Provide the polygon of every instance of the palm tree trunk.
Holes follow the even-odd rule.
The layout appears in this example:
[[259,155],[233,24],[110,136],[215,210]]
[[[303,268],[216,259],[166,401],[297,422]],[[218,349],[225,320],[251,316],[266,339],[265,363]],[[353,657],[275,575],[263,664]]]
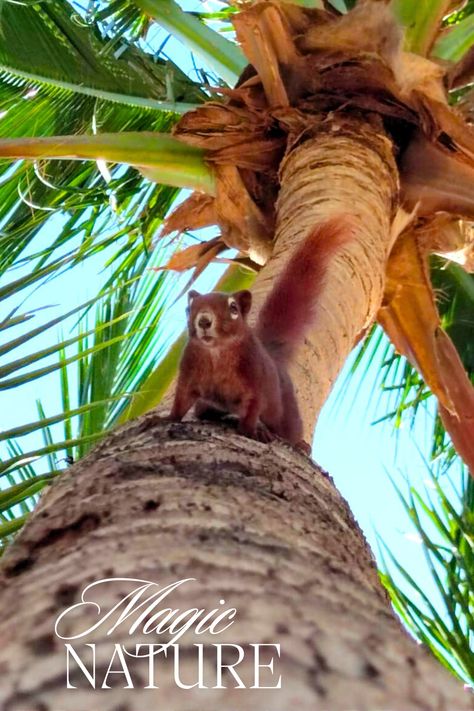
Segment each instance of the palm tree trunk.
[[[372,555],[346,504],[327,475],[302,456],[283,444],[265,445],[236,435],[233,429],[194,423],[168,424],[152,413],[115,431],[55,483],[5,557],[1,585],[0,707],[6,711],[131,711],[155,708],[194,711],[212,707],[215,711],[250,709],[260,711],[378,709],[451,711],[472,708],[471,698],[453,678],[407,636],[394,616],[378,578]],[[188,634],[180,640],[180,680],[192,685],[196,680],[196,643],[204,643],[204,682],[209,689],[177,689],[170,666],[164,659],[156,661],[155,691],[150,688],[147,660],[125,657],[134,691],[124,673],[106,675],[115,642],[132,650],[136,642],[163,643],[166,637],[137,632],[129,637],[127,625],[120,625],[110,637],[102,627],[71,644],[90,671],[91,644],[97,644],[96,691],[72,658],[69,681],[77,689],[67,689],[65,641],[54,634],[55,620],[62,611],[79,602],[85,585],[103,578],[134,578],[166,585],[192,577],[161,606],[183,610],[220,608],[220,600],[238,611],[230,627],[219,634]],[[216,684],[216,647],[215,643],[240,645],[246,657],[236,670],[247,687],[254,683],[254,644],[281,644],[280,657],[272,646],[274,669],[262,668],[260,685],[275,686],[281,675],[281,689],[233,688],[237,682],[231,673],[224,674],[221,684]],[[99,611],[92,606],[79,606],[60,628],[63,637],[74,635],[95,623]],[[109,584],[100,596],[101,614],[122,598],[128,589],[125,581]],[[224,649],[226,664],[235,661],[238,647]],[[100,690],[105,676],[110,689]],[[124,669],[115,658],[114,670]]]
[[337,117],[314,137],[299,145],[290,152],[281,169],[281,187],[278,201],[276,238],[273,255],[257,279],[253,289],[256,313],[292,250],[317,224],[336,214],[348,214],[356,227],[355,239],[344,248],[330,266],[326,288],[318,305],[315,327],[300,351],[292,371],[302,412],[306,436],[310,439],[319,413],[335,380],[356,342],[373,322],[382,302],[387,258],[392,242],[391,226],[398,204],[398,171],[394,160],[392,143],[381,130],[368,123],[345,118],[343,125]]

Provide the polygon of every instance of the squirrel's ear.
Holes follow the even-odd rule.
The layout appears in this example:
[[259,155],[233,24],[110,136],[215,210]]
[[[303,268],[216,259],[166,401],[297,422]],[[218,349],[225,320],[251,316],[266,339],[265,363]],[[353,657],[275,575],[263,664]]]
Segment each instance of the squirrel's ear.
[[250,291],[246,290],[242,290],[234,293],[233,296],[237,302],[239,306],[242,316],[245,317],[250,310],[252,302],[252,295]]
[[196,297],[200,295],[199,292],[195,291],[196,290],[192,290],[188,292],[188,304],[190,305],[195,297]]

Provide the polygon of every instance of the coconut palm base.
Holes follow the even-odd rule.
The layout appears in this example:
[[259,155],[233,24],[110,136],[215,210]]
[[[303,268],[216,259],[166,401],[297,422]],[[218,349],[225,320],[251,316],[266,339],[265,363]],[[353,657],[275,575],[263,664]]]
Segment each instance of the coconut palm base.
[[[192,422],[172,425],[152,413],[115,431],[52,486],[4,558],[0,605],[9,612],[1,622],[0,639],[8,640],[0,649],[0,706],[7,711],[111,711],[162,708],[178,711],[260,709],[309,711],[346,709],[451,710],[473,708],[472,697],[426,652],[408,637],[392,612],[369,549],[346,504],[326,474],[307,459],[282,443],[266,445],[238,436],[233,428]],[[246,652],[241,678],[252,677],[253,644],[281,644],[281,658],[275,658],[274,675],[262,668],[262,684],[274,685],[281,673],[281,690],[235,689],[234,677],[224,674],[223,689],[180,690],[158,662],[156,676],[157,690],[143,689],[149,682],[146,660],[127,659],[135,690],[122,688],[128,684],[123,674],[109,675],[109,690],[99,690],[110,661],[113,642],[132,647],[136,642],[157,643],[166,641],[151,634],[129,636],[125,626],[107,638],[103,628],[72,644],[78,649],[85,643],[97,643],[97,689],[92,691],[83,673],[71,664],[71,682],[77,689],[66,689],[66,659],[64,642],[54,634],[55,620],[63,610],[80,601],[81,591],[92,581],[112,577],[151,580],[163,586],[185,578],[196,578],[182,586],[164,606],[212,610],[223,599],[238,611],[232,625],[220,635],[185,636],[180,641],[180,678],[190,685],[196,680],[195,644],[239,644]],[[78,608],[75,618],[63,628],[70,636],[94,622],[94,613]],[[118,582],[111,598],[102,597],[103,611],[125,593]],[[215,663],[208,661],[204,673],[214,679],[208,686],[215,685]]]

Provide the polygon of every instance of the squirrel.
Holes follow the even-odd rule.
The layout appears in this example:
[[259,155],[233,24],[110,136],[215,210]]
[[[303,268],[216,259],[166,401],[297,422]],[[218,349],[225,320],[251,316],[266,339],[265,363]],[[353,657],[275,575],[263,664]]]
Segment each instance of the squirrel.
[[296,250],[265,300],[254,328],[248,326],[247,319],[252,301],[251,291],[243,290],[231,294],[218,292],[201,294],[193,290],[189,292],[187,312],[189,338],[181,360],[178,381],[170,419],[179,422],[194,404],[196,417],[203,419],[217,419],[227,414],[237,415],[239,419],[238,431],[244,435],[267,443],[278,437],[309,453],[311,447],[304,442],[302,422],[292,382],[287,368],[315,318],[318,299],[323,288],[327,267],[334,253],[352,237],[352,228],[346,216],[338,216],[318,225]]

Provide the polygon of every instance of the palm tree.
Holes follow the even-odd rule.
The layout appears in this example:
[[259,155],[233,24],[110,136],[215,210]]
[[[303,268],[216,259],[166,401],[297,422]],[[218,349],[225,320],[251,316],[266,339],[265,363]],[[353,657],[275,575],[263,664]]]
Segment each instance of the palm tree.
[[[472,387],[450,340],[441,329],[427,270],[429,252],[453,252],[468,240],[459,217],[471,218],[472,136],[464,119],[447,104],[445,81],[455,90],[469,77],[464,35],[471,16],[461,16],[440,35],[441,22],[454,3],[433,2],[429,15],[404,3],[360,3],[347,16],[345,3],[244,3],[240,12],[223,11],[217,19],[230,17],[249,65],[234,90],[219,84],[212,99],[168,64],[154,64],[138,41],[152,17],[186,41],[232,84],[246,64],[236,47],[169,0],[92,4],[89,28],[72,22],[65,3],[60,7],[2,5],[4,96],[10,103],[0,156],[38,159],[34,168],[19,162],[5,171],[4,265],[18,258],[45,219],[31,216],[12,185],[25,180],[30,205],[49,199],[71,214],[60,236],[37,259],[33,273],[8,286],[11,291],[35,282],[77,260],[76,250],[50,261],[58,247],[102,224],[113,198],[124,212],[123,232],[132,233],[131,259],[121,246],[115,258],[124,301],[136,298],[129,285],[145,268],[144,250],[137,246],[144,206],[162,205],[147,224],[146,248],[166,205],[162,186],[153,187],[131,168],[113,167],[105,191],[94,164],[75,163],[57,171],[53,159],[97,159],[136,166],[145,177],[198,191],[168,221],[167,229],[191,229],[218,221],[222,236],[170,260],[168,267],[204,266],[226,247],[235,247],[258,274],[253,291],[259,304],[293,248],[315,224],[339,211],[353,214],[358,235],[331,267],[317,326],[293,369],[308,433],[348,351],[377,317],[399,350],[410,358],[439,400],[441,416],[465,462],[472,467]],[[232,600],[241,618],[225,641],[247,645],[281,640],[283,689],[263,697],[217,690],[212,704],[286,708],[297,700],[301,708],[376,708],[470,708],[470,699],[406,637],[390,612],[366,545],[342,500],[322,472],[280,443],[269,447],[237,437],[233,431],[195,423],[170,425],[151,413],[111,434],[54,485],[5,557],[3,610],[12,610],[1,631],[16,640],[2,655],[6,681],[1,691],[6,709],[38,704],[61,708],[98,707],[93,693],[72,696],[64,688],[64,648],[51,630],[59,610],[77,601],[86,581],[110,576],[172,581],[190,576],[198,581],[180,596],[180,607],[211,607],[220,595]],[[158,372],[134,372],[135,402],[118,415],[107,396],[81,406],[80,415],[102,408],[93,437],[118,418],[132,417],[155,401],[149,395]],[[40,85],[43,124],[18,119],[32,111],[17,99],[19,85],[26,96]],[[202,707],[204,691],[184,699],[164,680],[160,691],[177,707]],[[92,638],[101,650],[99,668],[103,679],[111,656],[101,632]],[[16,453],[2,466],[8,474],[25,461],[25,453]],[[193,672],[191,640],[183,664],[183,679]],[[80,255],[83,259],[102,247],[87,239]],[[110,37],[101,24],[111,17],[120,31]],[[111,709],[124,699],[118,688],[106,698]],[[101,343],[109,346],[127,340],[123,331]],[[36,492],[25,487],[9,494],[17,499]],[[131,708],[143,705],[143,692],[135,691]],[[166,132],[178,118],[164,109],[182,113],[171,138]],[[404,41],[392,9],[408,28]],[[29,315],[10,314],[6,326]],[[103,326],[117,325],[110,309]],[[122,382],[112,399],[128,390]],[[92,122],[95,135],[82,135]],[[204,105],[189,111],[192,102]]]

